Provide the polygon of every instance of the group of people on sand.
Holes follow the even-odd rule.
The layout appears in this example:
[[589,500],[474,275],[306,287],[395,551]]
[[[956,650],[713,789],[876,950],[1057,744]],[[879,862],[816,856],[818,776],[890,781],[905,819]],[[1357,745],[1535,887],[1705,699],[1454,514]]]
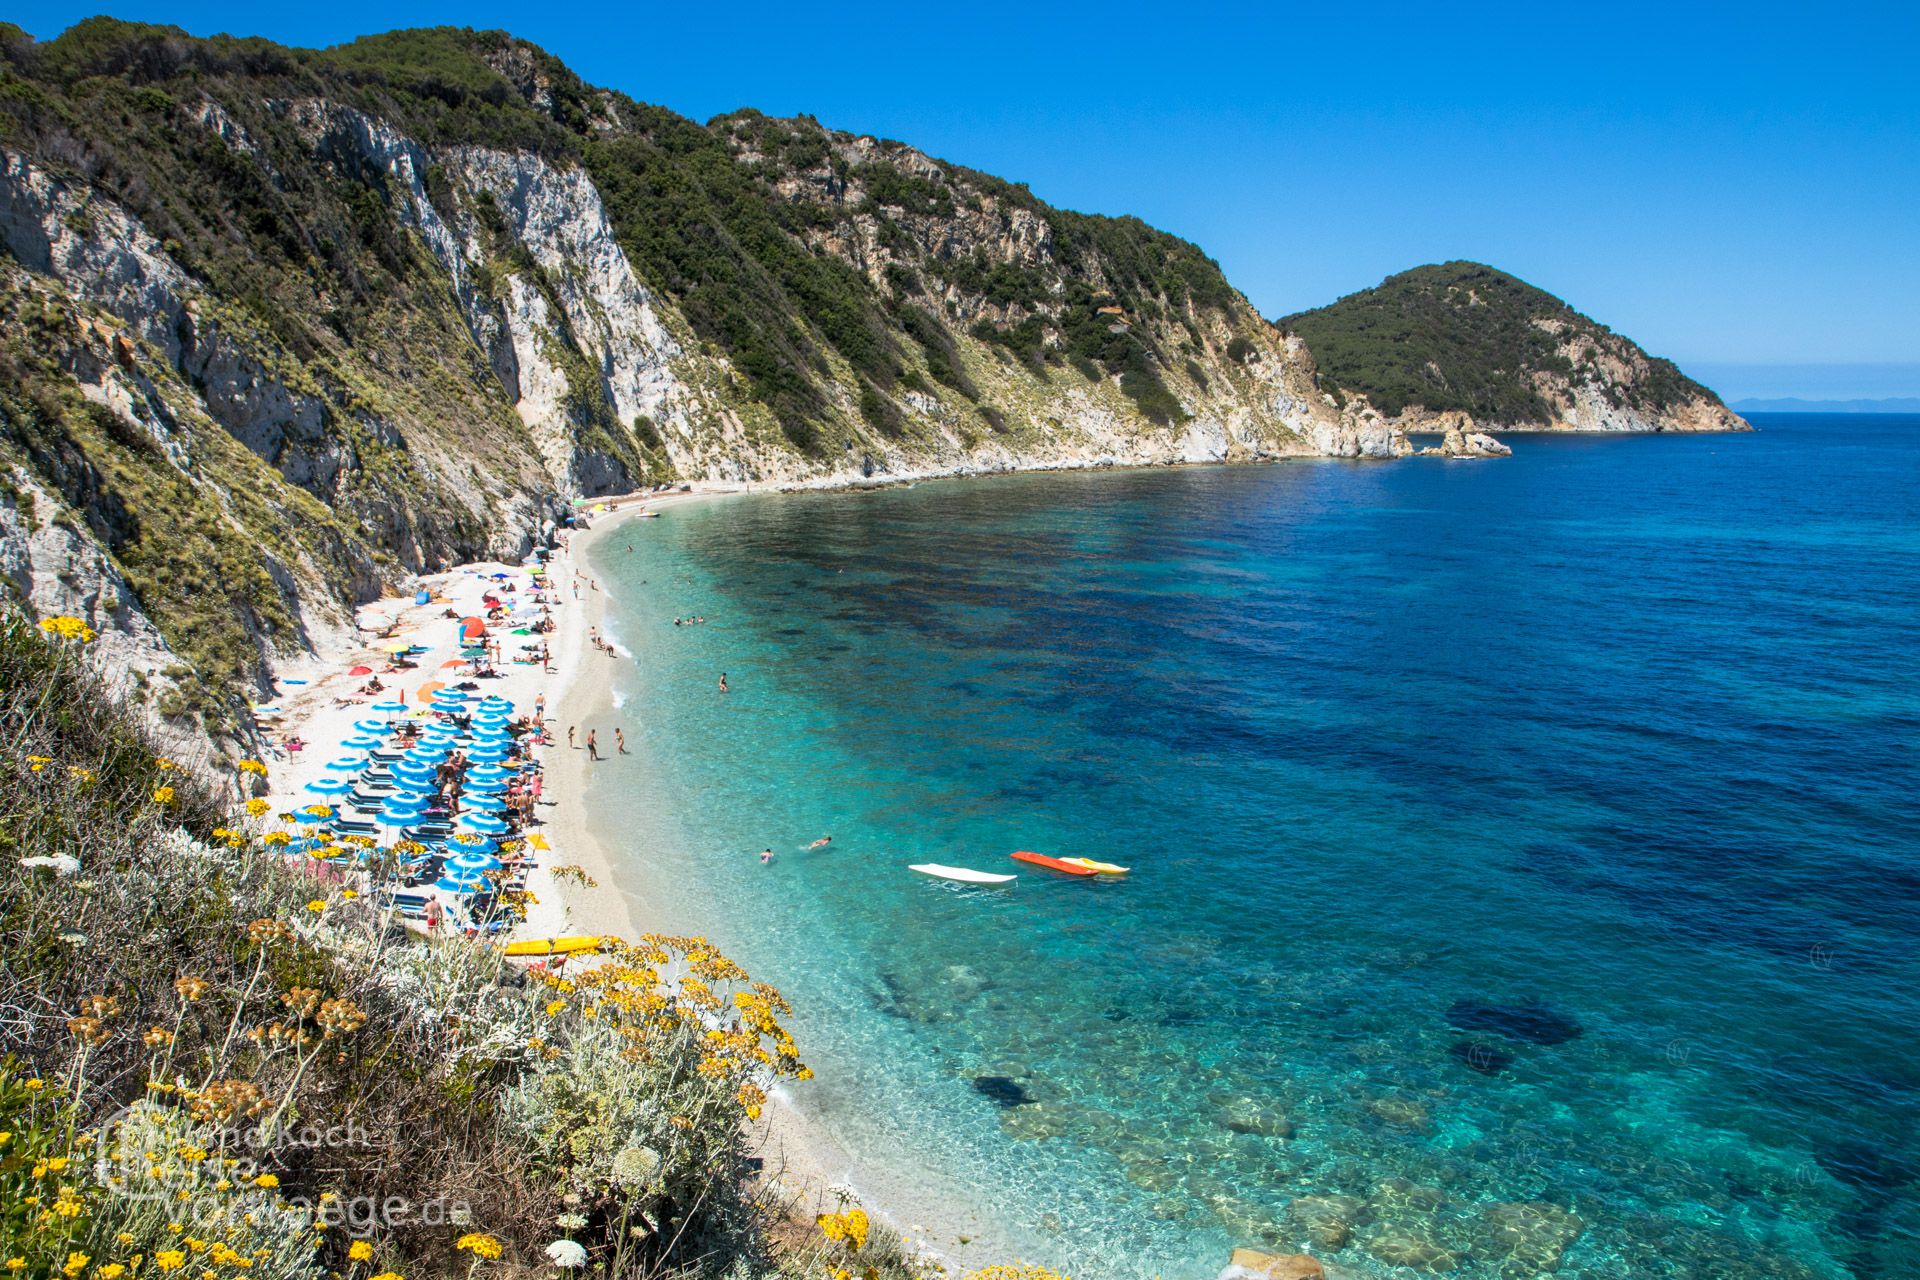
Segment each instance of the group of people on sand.
[[610,655],[617,656],[619,652],[613,644],[602,636],[597,626],[589,628],[589,638],[594,647]]
[[[568,743],[570,748],[578,749],[583,745],[588,752],[591,760],[597,761],[603,758],[600,753],[596,731],[591,728],[587,729],[583,743],[576,742],[577,726],[568,726]],[[617,753],[621,755],[630,754],[627,747],[623,729],[616,727],[612,730],[615,736]]]

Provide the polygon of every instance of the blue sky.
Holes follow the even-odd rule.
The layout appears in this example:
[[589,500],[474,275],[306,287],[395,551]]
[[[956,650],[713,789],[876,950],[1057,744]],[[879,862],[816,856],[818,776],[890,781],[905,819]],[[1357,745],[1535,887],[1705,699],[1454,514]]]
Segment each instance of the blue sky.
[[[835,5],[405,5],[345,1],[280,9],[228,3],[133,3],[111,10],[118,16],[325,46],[376,29],[443,23],[508,29],[550,49],[588,79],[702,119],[743,105],[906,140],[942,158],[1026,182],[1045,200],[1084,211],[1133,214],[1198,242],[1266,315],[1320,304],[1420,262],[1473,257],[1532,280],[1650,348],[1704,371],[1726,395],[1779,394],[1789,366],[1872,366],[1872,395],[1920,394],[1920,100],[1911,71],[1920,7],[1891,5],[1179,5],[1101,4]],[[47,38],[98,7],[39,4],[22,23]]]

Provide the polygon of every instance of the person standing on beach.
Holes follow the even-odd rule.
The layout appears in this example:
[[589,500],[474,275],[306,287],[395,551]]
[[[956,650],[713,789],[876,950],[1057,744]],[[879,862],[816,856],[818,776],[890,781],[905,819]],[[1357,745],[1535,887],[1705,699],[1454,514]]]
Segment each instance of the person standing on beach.
[[543,691],[535,698],[535,724],[543,724],[545,717],[546,696]]
[[576,730],[576,726],[570,725],[568,729],[568,741],[570,749],[577,749],[575,740]]
[[624,737],[624,731],[617,726],[614,731],[615,733],[618,754],[629,754],[626,745]]
[[596,761],[600,759],[597,748],[596,734],[593,729],[589,729],[586,734],[585,743],[591,759]]
[[424,910],[424,918],[427,930],[430,937],[437,935],[442,918],[442,910],[441,905],[437,897],[429,897]]

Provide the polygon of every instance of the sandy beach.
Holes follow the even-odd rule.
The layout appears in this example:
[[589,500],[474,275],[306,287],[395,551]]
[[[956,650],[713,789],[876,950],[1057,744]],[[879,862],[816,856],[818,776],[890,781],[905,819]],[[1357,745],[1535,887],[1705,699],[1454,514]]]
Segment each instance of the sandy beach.
[[[547,844],[525,882],[533,900],[513,938],[536,938],[588,934],[630,937],[665,926],[648,905],[647,887],[622,874],[589,821],[586,793],[596,768],[619,767],[614,727],[622,718],[609,697],[611,666],[633,658],[596,648],[590,638],[602,625],[608,598],[588,564],[592,546],[643,509],[666,511],[731,491],[698,491],[607,499],[589,527],[570,531],[548,559],[553,630],[545,635],[551,666],[503,660],[514,654],[503,624],[489,632],[505,646],[499,677],[479,682],[486,692],[512,700],[516,714],[530,714],[543,694],[551,745],[537,749],[545,779],[536,830]],[[479,561],[409,580],[403,592],[361,607],[358,618],[392,623],[378,632],[362,629],[304,662],[284,667],[275,682],[280,694],[263,720],[277,748],[271,766],[273,812],[288,812],[317,802],[303,787],[327,774],[326,766],[361,719],[382,717],[370,705],[395,697],[417,707],[419,686],[443,678],[442,665],[459,656],[457,630],[448,610],[463,618],[482,610],[481,596],[501,583],[492,575],[507,574],[525,591],[527,579],[521,566]],[[769,1185],[803,1217],[839,1206],[833,1188],[850,1184],[853,1162],[824,1129],[810,1121],[777,1089],[755,1139]],[[390,644],[422,646],[409,670],[386,673]],[[598,728],[602,759],[596,766],[583,746],[587,728]],[[362,665],[379,674],[382,692],[359,693],[370,677],[348,673]],[[901,1232],[923,1242],[926,1232],[919,1223],[888,1219]],[[590,883],[555,878],[560,867],[579,869]],[[970,1228],[942,1226],[940,1235],[963,1236]],[[578,726],[574,747],[568,747],[568,726]],[[419,591],[429,592],[430,603],[414,604]],[[296,752],[285,749],[290,739],[304,744]],[[884,1218],[884,1204],[867,1204]]]

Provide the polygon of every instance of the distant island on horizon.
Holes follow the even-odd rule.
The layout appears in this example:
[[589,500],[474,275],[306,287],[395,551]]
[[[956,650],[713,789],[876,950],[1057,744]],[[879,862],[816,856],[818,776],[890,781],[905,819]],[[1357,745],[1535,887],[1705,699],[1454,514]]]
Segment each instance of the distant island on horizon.
[[1733,402],[1730,406],[1739,413],[1838,413],[1861,414],[1907,414],[1920,413],[1920,397],[1897,397],[1873,399],[1811,400],[1794,397],[1776,398],[1748,398]]

